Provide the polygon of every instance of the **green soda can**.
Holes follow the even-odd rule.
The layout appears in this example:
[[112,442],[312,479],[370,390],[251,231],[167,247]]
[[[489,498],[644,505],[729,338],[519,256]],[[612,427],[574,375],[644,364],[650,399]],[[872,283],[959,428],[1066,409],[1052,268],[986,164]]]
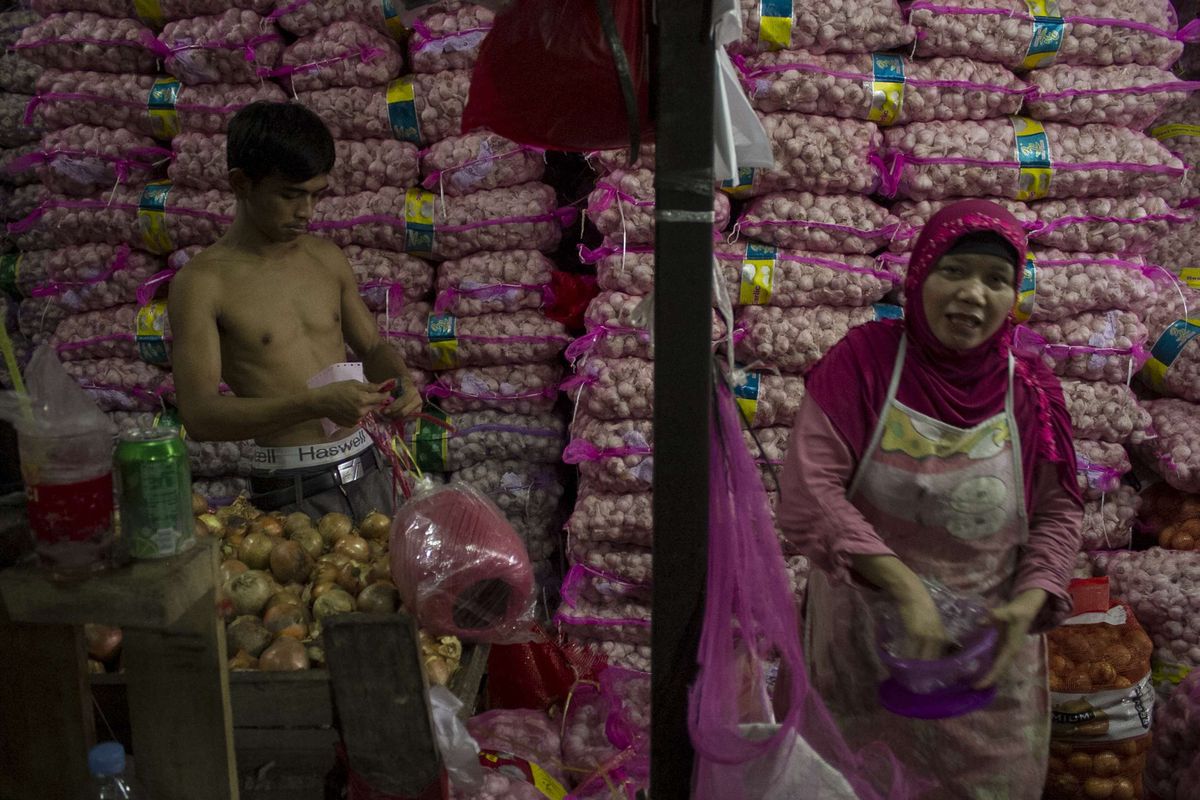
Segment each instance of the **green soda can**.
[[191,512],[191,479],[186,446],[177,429],[168,426],[135,430],[122,434],[116,452],[116,462],[119,487],[119,513],[122,536],[132,557],[140,559],[171,558],[194,545],[194,525]]

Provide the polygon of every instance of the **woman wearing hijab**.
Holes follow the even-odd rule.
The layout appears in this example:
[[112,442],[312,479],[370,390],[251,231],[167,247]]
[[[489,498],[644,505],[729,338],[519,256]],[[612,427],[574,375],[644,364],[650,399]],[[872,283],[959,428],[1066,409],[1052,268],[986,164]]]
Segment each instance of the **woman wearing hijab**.
[[[939,783],[923,800],[1034,800],[1042,796],[1048,756],[1050,720],[1044,633],[1071,613],[1067,589],[1080,539],[1082,504],[1077,486],[1070,422],[1058,380],[1041,362],[1012,353],[1013,310],[1023,271],[1026,238],[1017,220],[995,203],[968,200],[944,208],[927,223],[912,255],[905,283],[905,317],[858,327],[810,371],[781,478],[780,524],[785,535],[814,562],[807,595],[806,640],[812,680],[852,745],[885,741],[905,766]],[[891,608],[907,633],[906,656],[938,658],[950,642],[925,580],[936,582],[956,593],[984,597],[1000,635],[994,667],[974,689],[997,688],[995,699],[980,709],[949,719],[919,720],[890,713],[881,706],[878,689],[887,675],[878,658],[875,629],[881,603]]]

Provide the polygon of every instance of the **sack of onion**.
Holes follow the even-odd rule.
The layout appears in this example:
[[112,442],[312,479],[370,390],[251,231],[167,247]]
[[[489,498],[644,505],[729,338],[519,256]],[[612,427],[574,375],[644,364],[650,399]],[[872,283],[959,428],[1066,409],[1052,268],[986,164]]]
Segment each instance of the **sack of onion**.
[[[1127,604],[1109,605],[1106,598],[1091,611],[1077,614],[1047,636],[1049,659],[1052,714],[1051,750],[1045,800],[1070,800],[1090,798],[1143,799],[1142,776],[1151,739],[1150,728],[1154,702],[1150,658],[1152,645]],[[1073,588],[1098,586],[1107,591],[1106,578],[1074,583]],[[1080,602],[1076,593],[1076,611],[1090,608]]]

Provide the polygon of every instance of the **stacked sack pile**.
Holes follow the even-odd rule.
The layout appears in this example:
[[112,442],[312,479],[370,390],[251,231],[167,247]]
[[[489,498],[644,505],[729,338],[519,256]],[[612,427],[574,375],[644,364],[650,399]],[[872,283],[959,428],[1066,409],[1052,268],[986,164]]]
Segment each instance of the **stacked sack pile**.
[[[21,10],[0,10],[0,226],[22,218],[41,201],[44,191],[35,175],[13,170],[11,166],[37,149],[40,133],[36,127],[24,125],[24,115],[42,68],[10,49],[20,39],[23,29],[37,22],[38,18],[33,12]],[[14,350],[14,359],[22,368],[32,351],[30,340],[19,331],[15,280],[18,255],[15,246],[6,237],[0,237],[0,320]],[[0,358],[0,387],[9,389],[12,385],[8,367]]]
[[1049,4],[1036,16],[1021,2],[990,0],[982,3],[912,3],[909,18],[919,31],[918,56],[978,58],[1000,69],[1021,71],[1027,90],[1018,116],[1012,106],[991,118],[910,124],[888,132],[889,190],[905,199],[894,208],[905,226],[893,247],[903,249],[927,218],[950,197],[987,197],[1003,201],[1026,226],[1032,240],[1022,295],[1025,323],[1016,340],[1024,351],[1040,353],[1060,375],[1078,439],[1081,484],[1087,501],[1084,540],[1086,550],[1127,546],[1138,503],[1135,491],[1120,482],[1131,466],[1122,444],[1145,439],[1148,421],[1128,385],[1147,355],[1147,315],[1158,284],[1171,279],[1143,257],[1156,240],[1189,217],[1168,206],[1167,198],[1184,175],[1184,164],[1161,145],[1141,132],[1168,104],[1182,100],[1193,87],[1167,71],[1182,49],[1169,3],[1134,4],[1116,1],[1083,5]]
[[[555,619],[571,640],[606,657],[615,666],[649,672],[651,555],[653,532],[653,348],[650,336],[654,281],[654,147],[646,146],[631,165],[625,152],[602,152],[589,157],[598,177],[588,199],[587,216],[605,240],[597,249],[580,248],[583,260],[596,266],[599,291],[585,313],[586,334],[566,350],[576,373],[563,384],[574,407],[570,442],[563,454],[564,461],[579,466],[580,479],[576,505],[567,524],[567,560],[571,567],[563,588],[563,602]],[[730,203],[714,189],[714,232],[722,231],[729,222]],[[712,336],[715,344],[727,330],[714,315]]]
[[436,407],[406,433],[413,453],[422,470],[476,486],[500,506],[524,540],[539,578],[553,586],[564,485],[557,464],[565,439],[565,423],[554,411],[561,374],[561,353],[569,342],[565,325],[545,314],[555,267],[545,254],[556,249],[569,214],[558,210],[555,190],[543,182],[544,155],[486,131],[461,134],[461,122],[478,48],[492,23],[492,12],[474,4],[453,2],[426,6],[413,21],[406,52],[412,73],[401,74],[402,56],[390,36],[399,21],[385,14],[386,3],[281,2],[272,18],[300,39],[285,51],[277,76],[328,124],[339,144],[339,170],[331,181],[334,195],[316,204],[312,229],[342,245],[357,273],[368,304],[377,312],[380,330],[414,370],[425,372],[423,391]]
[[[9,167],[38,178],[49,194],[31,214],[8,229],[22,249],[16,284],[23,297],[19,314],[22,331],[36,343],[50,341],[72,373],[122,429],[154,422],[174,398],[169,374],[170,338],[163,300],[154,300],[153,286],[165,286],[169,255],[176,267],[184,260],[174,251],[212,244],[232,219],[234,204],[230,193],[198,180],[174,186],[167,171],[176,158],[171,142],[174,138],[220,135],[235,112],[256,99],[284,100],[283,90],[261,78],[283,51],[283,38],[261,15],[270,9],[267,0],[245,0],[233,8],[214,0],[187,0],[148,4],[115,0],[101,3],[78,0],[39,0],[35,5],[43,20],[25,30],[14,51],[44,68],[26,112],[26,122],[45,131],[37,148]],[[188,443],[199,490],[220,497],[243,491],[249,464],[249,443]]]

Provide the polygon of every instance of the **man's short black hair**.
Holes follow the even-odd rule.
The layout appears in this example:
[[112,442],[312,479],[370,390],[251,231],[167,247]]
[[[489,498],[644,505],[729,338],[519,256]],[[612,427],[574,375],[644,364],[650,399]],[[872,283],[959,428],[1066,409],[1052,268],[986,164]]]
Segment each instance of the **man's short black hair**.
[[301,183],[330,172],[335,162],[334,140],[324,122],[312,111],[299,103],[258,101],[247,106],[235,115],[229,124],[227,144],[227,166],[229,170],[240,169],[254,182],[275,174],[290,182]]

